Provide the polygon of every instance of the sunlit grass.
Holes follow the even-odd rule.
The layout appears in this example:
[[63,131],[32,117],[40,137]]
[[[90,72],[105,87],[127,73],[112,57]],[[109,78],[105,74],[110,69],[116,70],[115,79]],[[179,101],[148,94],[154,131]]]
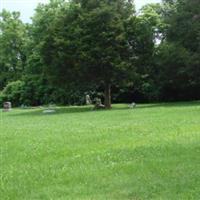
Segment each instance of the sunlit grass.
[[94,111],[89,107],[69,107],[58,108],[56,114],[44,115],[41,109],[30,109],[26,110],[16,109],[8,113],[1,113],[0,142],[1,154],[0,173],[0,199],[5,200],[62,200],[75,199],[80,200],[132,199],[139,200],[148,199],[181,200],[200,199],[200,102],[190,103],[140,105],[135,109],[128,109],[127,105],[114,105],[114,109],[107,111]]

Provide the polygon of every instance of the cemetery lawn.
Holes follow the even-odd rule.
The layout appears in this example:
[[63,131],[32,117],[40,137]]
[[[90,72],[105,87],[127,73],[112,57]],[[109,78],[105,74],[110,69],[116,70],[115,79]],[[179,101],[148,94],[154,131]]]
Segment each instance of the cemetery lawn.
[[41,109],[14,109],[8,113],[1,113],[0,123],[0,199],[5,200],[126,200],[200,200],[200,102],[191,102],[189,103],[179,103],[159,104],[139,105],[134,109],[128,109],[126,105],[114,105],[112,110],[104,111],[92,111],[90,107],[58,107],[55,114],[43,114]]

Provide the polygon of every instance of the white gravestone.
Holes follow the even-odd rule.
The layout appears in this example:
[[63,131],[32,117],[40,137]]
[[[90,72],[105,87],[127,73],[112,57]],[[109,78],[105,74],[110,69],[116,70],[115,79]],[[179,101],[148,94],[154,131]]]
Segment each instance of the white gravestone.
[[91,105],[92,103],[91,99],[89,95],[86,95],[86,105]]

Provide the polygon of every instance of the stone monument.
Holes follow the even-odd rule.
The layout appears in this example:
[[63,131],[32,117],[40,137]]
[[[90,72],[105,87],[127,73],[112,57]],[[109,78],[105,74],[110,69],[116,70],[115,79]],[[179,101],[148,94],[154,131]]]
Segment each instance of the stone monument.
[[90,96],[91,95],[86,95],[86,105],[91,105],[92,103]]
[[11,111],[12,107],[12,106],[11,102],[4,102],[3,106],[3,110],[4,112],[8,112]]
[[100,98],[96,97],[95,100],[95,105],[94,109],[104,109],[105,107],[105,105],[103,105]]
[[133,109],[134,108],[136,107],[136,103],[134,102],[132,102],[129,106],[129,108]]

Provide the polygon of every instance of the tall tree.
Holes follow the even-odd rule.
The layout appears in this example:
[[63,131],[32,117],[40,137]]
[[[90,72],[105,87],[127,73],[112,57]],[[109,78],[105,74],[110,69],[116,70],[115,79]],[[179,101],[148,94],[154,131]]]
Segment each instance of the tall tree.
[[83,75],[89,80],[98,84],[104,84],[104,92],[105,104],[106,108],[111,108],[111,90],[112,84],[128,79],[128,72],[130,76],[132,66],[130,64],[130,58],[131,53],[133,53],[128,42],[127,34],[126,29],[126,25],[134,13],[134,7],[131,1],[120,0],[110,1],[105,0],[101,1],[95,0],[84,0],[79,2],[82,10],[81,17],[80,25],[81,31],[81,38],[80,57],[83,70]]
[[164,99],[168,99],[169,95],[173,100],[191,100],[200,98],[199,94],[200,82],[200,16],[199,12],[200,8],[199,0],[181,0],[167,1],[165,0],[165,6],[163,10],[163,14],[166,24],[168,24],[168,28],[166,30],[166,38],[159,49],[158,54],[157,61],[159,62],[160,70],[160,80],[162,80],[161,84],[162,92]]
[[74,84],[79,86],[84,84],[97,85],[104,85],[105,104],[106,108],[111,108],[111,87],[113,83],[125,80],[130,74],[132,66],[129,61],[133,53],[128,40],[126,29],[127,22],[128,22],[134,13],[134,8],[132,2],[123,0],[113,1],[84,0],[82,1],[77,0],[66,3],[63,1],[55,1],[51,0],[50,4],[39,7],[33,21],[33,29],[36,33],[34,37],[39,37],[40,54],[50,77],[60,83],[64,86]]
[[25,64],[26,60],[26,55],[24,51],[24,47],[26,42],[26,27],[23,23],[19,18],[21,13],[17,12],[13,12],[11,13],[5,10],[3,10],[0,14],[0,70],[1,74],[0,75],[0,89],[5,86],[8,81],[17,80],[21,75],[24,69]]
[[[136,76],[134,82],[129,90],[134,91],[135,95],[136,100],[138,95],[141,100],[150,100],[154,99],[158,97],[158,92],[156,84],[156,70],[154,62],[154,58],[157,47],[164,36],[163,33],[164,25],[161,12],[162,12],[161,4],[147,4],[139,11],[137,16],[133,16],[129,22],[129,25],[127,30],[128,38],[129,43],[134,53],[135,59],[132,59],[132,62],[135,67],[136,71]],[[133,96],[134,99],[134,95]]]
[[77,66],[78,59],[76,55],[77,49],[77,44],[79,40],[77,20],[79,11],[79,6],[71,2],[66,2],[63,0],[51,0],[49,4],[41,4],[37,7],[35,16],[33,18],[33,22],[30,33],[31,41],[31,45],[34,50],[30,55],[28,61],[29,68],[31,72],[36,73],[43,73],[46,77],[51,83],[63,88],[67,90],[74,85],[78,76],[78,71]]

